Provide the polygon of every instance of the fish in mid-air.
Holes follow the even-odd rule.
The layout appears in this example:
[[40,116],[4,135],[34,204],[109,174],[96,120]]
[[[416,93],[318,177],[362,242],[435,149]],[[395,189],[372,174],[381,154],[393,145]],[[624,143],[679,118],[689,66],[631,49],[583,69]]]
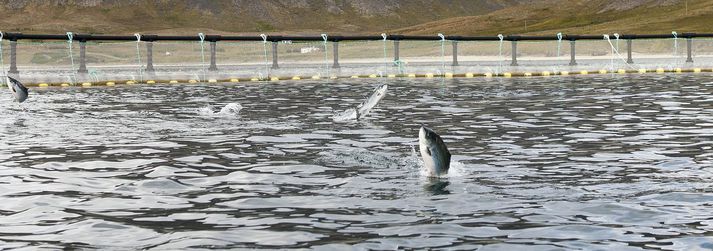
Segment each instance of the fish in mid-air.
[[425,166],[429,172],[429,176],[439,177],[448,173],[450,165],[451,155],[444,142],[439,135],[429,128],[422,126],[419,132],[419,149]]
[[6,77],[6,81],[7,85],[15,99],[18,103],[22,103],[23,102],[27,99],[28,95],[28,89],[17,80],[11,77],[7,76]]
[[372,95],[368,98],[356,108],[356,118],[357,120],[368,114],[371,110],[373,108],[379,103],[379,101],[385,97],[388,87],[386,84],[382,84],[374,89]]

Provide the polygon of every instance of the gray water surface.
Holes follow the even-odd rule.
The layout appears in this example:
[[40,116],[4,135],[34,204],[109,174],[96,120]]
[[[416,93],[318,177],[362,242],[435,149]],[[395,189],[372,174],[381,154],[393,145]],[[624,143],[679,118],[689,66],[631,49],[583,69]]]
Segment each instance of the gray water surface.
[[[562,250],[713,249],[713,78],[709,75],[594,76],[507,79],[401,80],[340,80],[336,82],[297,82],[202,85],[162,85],[75,89],[33,89],[23,112],[5,91],[0,95],[0,248],[182,249],[215,248],[415,249],[428,248],[498,250]],[[417,150],[417,135],[421,123],[440,133],[454,156],[449,177],[434,181],[423,176]],[[389,83],[389,93],[364,121],[338,123],[331,119],[336,113],[356,106],[380,83]],[[239,115],[216,113],[229,102],[244,106]]]

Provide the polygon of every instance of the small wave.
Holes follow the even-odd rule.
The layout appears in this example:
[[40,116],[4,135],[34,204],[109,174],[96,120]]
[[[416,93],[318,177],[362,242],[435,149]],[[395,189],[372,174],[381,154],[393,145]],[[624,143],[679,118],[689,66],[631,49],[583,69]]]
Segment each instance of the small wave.
[[238,116],[240,112],[243,108],[241,104],[235,103],[229,103],[220,109],[220,111],[216,112],[215,112],[213,107],[212,105],[208,105],[204,107],[198,109],[197,113],[202,116]]

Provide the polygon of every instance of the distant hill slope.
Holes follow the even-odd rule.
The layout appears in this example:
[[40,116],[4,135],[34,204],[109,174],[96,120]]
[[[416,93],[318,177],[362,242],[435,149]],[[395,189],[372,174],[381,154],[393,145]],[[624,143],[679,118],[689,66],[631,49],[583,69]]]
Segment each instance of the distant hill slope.
[[519,34],[547,34],[552,35],[558,32],[573,34],[598,34],[625,33],[648,34],[654,33],[665,34],[675,31],[680,34],[686,32],[713,32],[713,1],[707,0],[626,0],[622,1],[602,0],[553,0],[536,2],[529,4],[508,7],[488,14],[464,17],[455,17],[393,30],[394,33],[418,34],[434,34],[440,32],[447,32],[451,34],[472,35]]
[[1,30],[34,33],[46,32],[61,33],[67,31],[97,33],[122,33],[145,32],[180,34],[185,33],[194,34],[199,31],[222,33],[237,33],[276,32],[283,31],[313,33],[325,32],[336,33],[374,33],[442,19],[448,17],[480,15],[515,5],[526,0],[0,0],[0,10],[3,14],[0,20]]
[[69,31],[84,33],[129,34],[136,32],[160,34],[194,34],[198,32],[225,34],[285,33],[296,34],[318,34],[324,32],[331,34],[377,34],[381,33],[424,34],[433,35],[438,33],[468,35],[521,34],[553,34],[560,32],[573,34],[628,33],[668,33],[673,30],[680,32],[713,32],[713,1],[709,0],[453,0],[0,0],[0,10],[3,14],[0,20],[0,30],[30,33],[62,33]]

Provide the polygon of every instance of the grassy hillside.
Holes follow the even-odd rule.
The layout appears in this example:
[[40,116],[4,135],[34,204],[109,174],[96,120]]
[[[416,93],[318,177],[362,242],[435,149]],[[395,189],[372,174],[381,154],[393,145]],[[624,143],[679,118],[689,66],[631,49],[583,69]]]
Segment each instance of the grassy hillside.
[[371,33],[394,29],[442,19],[447,17],[477,15],[512,6],[525,0],[258,0],[59,0],[0,0],[0,10],[3,14],[0,25],[4,31],[17,31],[31,33],[62,33],[69,31],[88,33],[132,33],[137,32],[167,34],[194,34],[198,32],[219,33],[293,32],[302,33]]
[[521,0],[256,0],[0,0],[0,10],[4,14],[0,21],[0,29],[4,31],[16,31],[28,33],[62,33],[69,31],[82,33],[129,34],[136,32],[160,34],[195,34],[199,32],[223,34],[249,34],[264,33],[317,34],[324,32],[332,34],[378,34],[382,32],[431,35],[439,33],[468,35],[523,34],[554,34],[558,32],[574,34],[629,33],[668,33],[673,30],[680,32],[713,32],[713,1],[702,0]]
[[574,34],[635,33],[642,34],[679,32],[713,32],[713,25],[709,25],[713,17],[713,1],[699,0],[648,0],[612,1],[596,0],[592,1],[576,0],[555,0],[532,4],[515,6],[483,15],[464,17],[455,17],[394,30],[395,33],[420,34],[434,34],[440,32],[447,32],[451,34],[475,35],[516,34],[547,34],[552,35],[558,32]]

